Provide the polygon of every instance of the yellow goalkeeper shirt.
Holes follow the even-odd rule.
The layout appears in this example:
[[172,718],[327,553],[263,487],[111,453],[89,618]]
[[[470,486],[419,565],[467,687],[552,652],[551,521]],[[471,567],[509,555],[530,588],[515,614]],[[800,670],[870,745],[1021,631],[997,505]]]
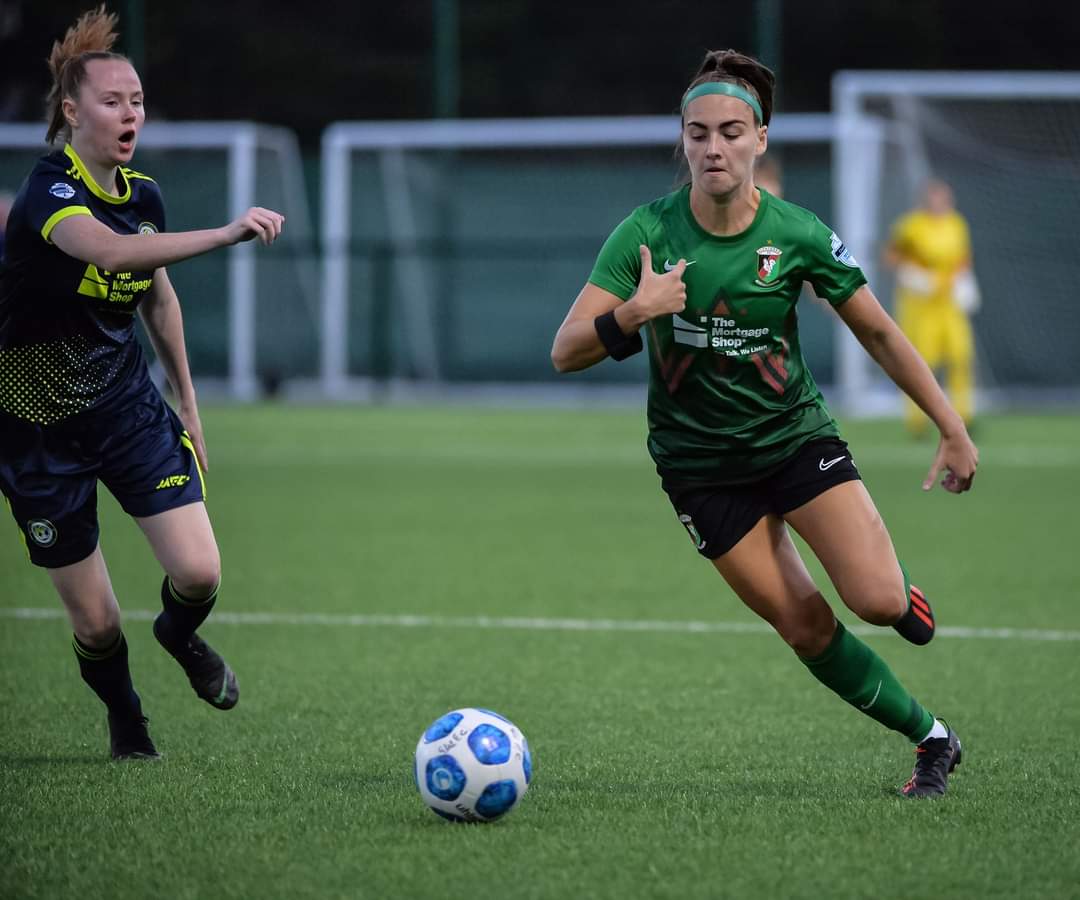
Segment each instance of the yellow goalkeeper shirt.
[[892,246],[901,258],[900,264],[916,265],[930,274],[932,287],[928,293],[917,292],[898,285],[897,300],[902,303],[906,301],[940,304],[953,303],[952,289],[956,274],[970,265],[971,250],[969,230],[965,219],[956,211],[935,215],[923,210],[916,210],[900,218],[892,229]]

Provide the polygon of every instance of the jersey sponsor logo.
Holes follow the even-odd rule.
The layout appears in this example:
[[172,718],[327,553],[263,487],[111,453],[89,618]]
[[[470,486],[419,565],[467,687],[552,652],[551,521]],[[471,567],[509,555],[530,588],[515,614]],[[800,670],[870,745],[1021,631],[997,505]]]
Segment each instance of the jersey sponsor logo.
[[[698,348],[706,348],[709,344],[709,337],[707,328],[697,325],[682,318],[677,314],[672,314],[673,338],[675,343]],[[708,322],[707,317],[701,317],[703,322]]]
[[55,545],[58,535],[56,527],[48,519],[32,519],[27,522],[27,532],[31,540],[40,547],[46,548]]
[[[678,263],[672,263],[669,259],[665,259],[664,266],[665,272],[669,272],[675,269]],[[696,263],[696,260],[687,260],[686,263],[686,268]]]
[[49,193],[57,198],[65,200],[70,199],[75,196],[75,188],[68,184],[63,182],[56,182],[49,189]]
[[186,474],[180,474],[163,477],[154,489],[157,490],[183,486],[191,480],[191,476]]
[[757,248],[757,277],[754,283],[760,286],[773,286],[779,274],[779,264],[782,251],[778,248],[770,245]]
[[858,267],[858,263],[850,251],[834,231],[830,236],[831,253],[835,261],[852,268]]
[[706,547],[706,541],[702,539],[692,520],[692,516],[685,514],[679,514],[678,518],[680,522],[684,526],[695,545],[696,549],[700,551]]
[[141,295],[150,289],[153,282],[152,277],[138,278],[131,272],[112,273],[107,270],[99,270],[92,264],[88,264],[76,293],[98,300],[106,301],[110,304],[122,304],[118,311],[132,312],[134,307],[128,306],[141,299]]
[[697,323],[685,319],[677,314],[672,314],[673,343],[701,349],[708,348],[723,355],[735,357],[746,357],[752,354],[769,351],[771,331],[770,327],[742,327],[734,319],[720,315],[697,315]]
[[826,462],[822,457],[819,462],[819,469],[822,471],[826,471],[838,463],[846,459],[845,455]]
[[139,224],[138,229],[138,234],[154,234],[158,232],[157,227],[152,222],[144,221]]
[[[108,298],[109,282],[98,270],[94,264],[88,264],[76,293],[96,299],[104,300]],[[105,270],[104,276],[111,274]]]

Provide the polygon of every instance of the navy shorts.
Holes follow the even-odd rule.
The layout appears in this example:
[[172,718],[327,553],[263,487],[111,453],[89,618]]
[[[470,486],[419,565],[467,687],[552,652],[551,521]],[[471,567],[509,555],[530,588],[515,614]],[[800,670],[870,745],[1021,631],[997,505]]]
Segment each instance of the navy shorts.
[[192,443],[178,418],[152,385],[133,399],[80,413],[58,423],[42,427],[0,412],[0,487],[23,534],[32,563],[52,569],[76,563],[90,555],[98,545],[97,482],[102,481],[126,512],[135,517],[145,517],[205,499],[204,486]]
[[745,484],[722,486],[676,486],[665,480],[663,485],[681,523],[686,529],[700,555],[715,560],[729,551],[767,514],[783,515],[803,505],[830,488],[848,481],[859,480],[860,476],[845,442],[837,437],[809,441],[792,457],[763,479]]

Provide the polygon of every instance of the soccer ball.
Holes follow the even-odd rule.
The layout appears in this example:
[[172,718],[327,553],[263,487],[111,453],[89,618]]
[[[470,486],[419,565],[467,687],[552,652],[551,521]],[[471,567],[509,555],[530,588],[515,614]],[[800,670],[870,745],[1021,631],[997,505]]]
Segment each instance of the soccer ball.
[[520,730],[504,717],[489,710],[476,708],[462,708],[448,713],[436,720],[421,736],[415,752],[414,776],[422,799],[437,814],[452,821],[479,822],[493,821],[503,816],[516,806],[527,789],[532,777],[532,761],[527,740]]

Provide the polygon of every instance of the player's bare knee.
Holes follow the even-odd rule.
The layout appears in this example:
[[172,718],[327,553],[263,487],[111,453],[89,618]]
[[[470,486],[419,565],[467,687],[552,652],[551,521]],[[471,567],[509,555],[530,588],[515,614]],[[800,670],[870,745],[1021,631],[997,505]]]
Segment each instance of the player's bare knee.
[[197,562],[193,562],[174,573],[170,573],[170,578],[175,589],[184,597],[195,599],[200,599],[208,597],[215,591],[221,579],[221,569],[219,560],[215,558]]
[[115,608],[104,609],[80,616],[73,629],[80,642],[85,646],[96,649],[110,646],[116,641],[121,629],[119,612]]

